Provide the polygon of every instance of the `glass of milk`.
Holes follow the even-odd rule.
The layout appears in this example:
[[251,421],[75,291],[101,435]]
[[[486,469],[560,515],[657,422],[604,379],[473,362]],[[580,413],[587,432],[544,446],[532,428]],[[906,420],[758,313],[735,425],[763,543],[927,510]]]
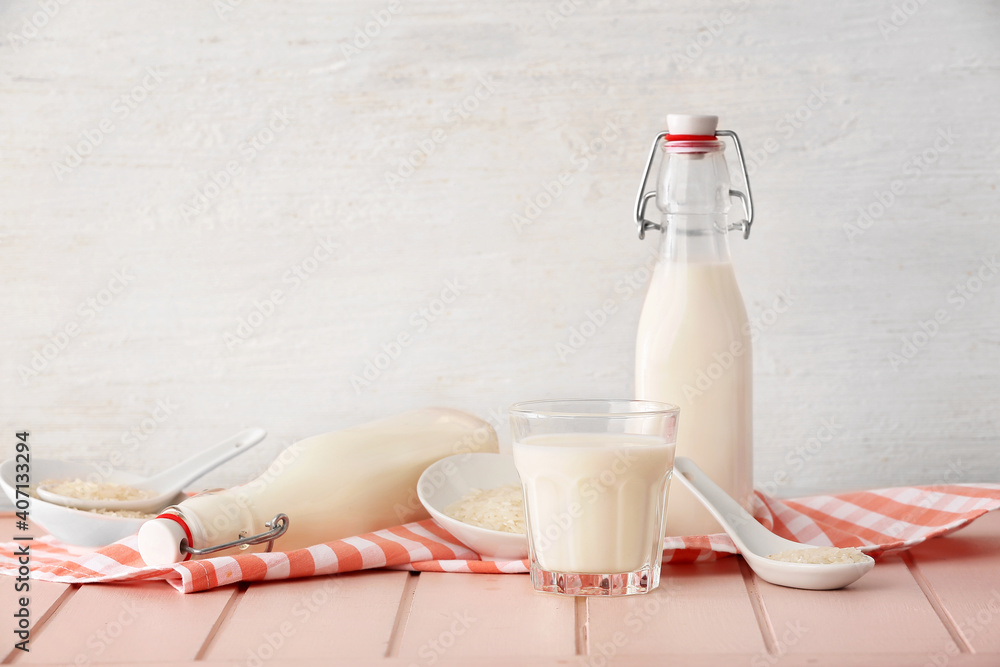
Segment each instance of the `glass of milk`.
[[625,595],[649,592],[658,586],[664,534],[666,497],[672,471],[679,409],[672,405],[646,400],[587,400],[530,401],[512,405],[510,415],[514,460],[522,485],[528,532],[532,582],[535,590],[572,595]]

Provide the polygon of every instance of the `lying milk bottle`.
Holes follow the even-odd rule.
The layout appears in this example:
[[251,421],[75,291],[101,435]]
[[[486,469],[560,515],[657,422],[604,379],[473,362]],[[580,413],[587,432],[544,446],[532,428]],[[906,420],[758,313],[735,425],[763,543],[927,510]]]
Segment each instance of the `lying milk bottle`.
[[[730,258],[726,232],[739,228],[747,239],[753,217],[749,186],[738,137],[732,131],[717,131],[717,116],[667,115],[667,132],[659,135],[653,145],[635,207],[640,240],[649,228],[661,231],[659,256],[641,313],[636,348],[636,398],[670,403],[681,407],[675,454],[692,459],[723,489],[748,509],[752,509],[752,349],[747,315]],[[719,525],[682,484],[672,484],[668,494],[666,535],[702,535],[723,532]],[[746,184],[746,193],[731,188],[721,135],[733,138]],[[741,201],[746,217],[738,223],[728,224],[727,217],[733,196]],[[646,183],[659,148],[663,153],[654,192],[646,192]],[[653,197],[661,214],[660,225],[645,219],[646,205]]]
[[498,452],[498,439],[492,426],[472,415],[446,408],[420,408],[344,430],[306,438],[285,449],[263,475],[239,487],[203,492],[167,509],[141,526],[137,538],[139,553],[147,565],[162,565],[210,556],[223,556],[273,550],[289,551],[430,517],[418,501],[417,480],[428,466],[449,455],[471,452]]

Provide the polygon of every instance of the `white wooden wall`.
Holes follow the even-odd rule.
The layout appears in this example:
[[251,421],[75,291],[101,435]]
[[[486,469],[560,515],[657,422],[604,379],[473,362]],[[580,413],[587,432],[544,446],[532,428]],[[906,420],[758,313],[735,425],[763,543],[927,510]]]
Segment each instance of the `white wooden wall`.
[[[352,0],[348,2],[19,0],[0,4],[0,266],[3,349],[0,376],[4,457],[11,455],[15,429],[31,429],[36,455],[104,462],[114,448],[127,450],[135,470],[153,472],[250,424],[270,429],[269,441],[205,483],[229,484],[247,480],[292,440],[422,405],[447,404],[500,420],[508,403],[539,397],[629,395],[641,286],[655,241],[638,242],[630,221],[633,198],[649,143],[670,110],[718,113],[749,150],[758,221],[750,241],[732,238],[735,262],[750,315],[762,324],[754,355],[757,484],[782,495],[884,485],[1000,479],[1000,304],[998,192],[1000,177],[1000,8],[994,0],[813,2],[724,0],[693,2]],[[560,355],[559,348],[609,298],[616,309],[579,350]],[[395,345],[396,357],[362,384],[367,363]]]

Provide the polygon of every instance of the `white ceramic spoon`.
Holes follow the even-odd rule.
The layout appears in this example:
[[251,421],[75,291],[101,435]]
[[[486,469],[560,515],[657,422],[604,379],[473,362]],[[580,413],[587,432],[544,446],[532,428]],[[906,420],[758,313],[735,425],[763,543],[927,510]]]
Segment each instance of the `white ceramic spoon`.
[[[127,510],[154,513],[169,505],[178,493],[195,480],[227,461],[261,442],[266,437],[266,431],[259,428],[250,428],[189,458],[161,473],[129,484],[134,488],[154,492],[154,497],[132,500],[84,500],[58,494],[41,484],[35,489],[39,498],[51,503],[83,510],[102,509],[116,511]],[[81,474],[77,477],[85,479],[92,471],[86,464],[80,464]]]
[[707,476],[694,462],[685,457],[676,457],[674,465],[676,476],[700,500],[727,532],[749,565],[759,577],[773,584],[789,587],[813,590],[831,590],[849,585],[871,570],[875,564],[875,560],[866,555],[863,563],[811,564],[786,562],[767,558],[772,554],[790,550],[809,549],[816,546],[796,542],[779,537],[765,528]]

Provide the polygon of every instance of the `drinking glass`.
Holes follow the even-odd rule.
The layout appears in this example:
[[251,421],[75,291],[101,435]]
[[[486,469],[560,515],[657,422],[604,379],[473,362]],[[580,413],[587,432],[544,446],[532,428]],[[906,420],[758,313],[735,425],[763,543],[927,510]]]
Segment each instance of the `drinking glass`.
[[509,408],[514,460],[522,485],[529,542],[531,577],[534,590],[571,595],[628,595],[651,591],[658,586],[664,533],[666,496],[672,472],[679,408],[667,404],[642,400],[595,399],[591,400],[548,400],[517,403]]

